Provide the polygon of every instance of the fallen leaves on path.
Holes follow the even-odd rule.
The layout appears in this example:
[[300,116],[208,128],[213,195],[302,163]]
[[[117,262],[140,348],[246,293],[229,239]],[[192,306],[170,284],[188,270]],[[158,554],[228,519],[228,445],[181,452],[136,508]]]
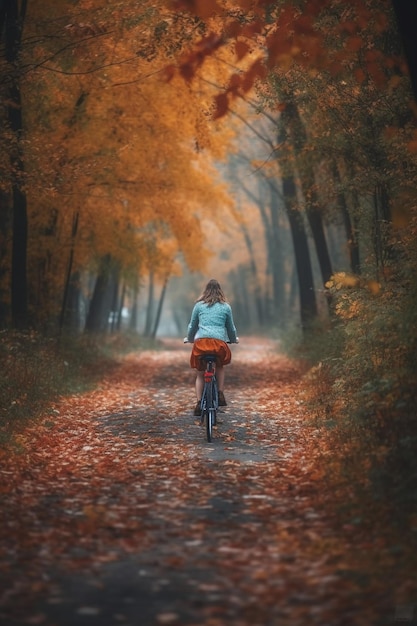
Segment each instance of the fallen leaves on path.
[[392,543],[393,533],[374,527],[341,509],[340,496],[330,493],[323,459],[337,451],[326,449],[326,442],[310,421],[301,398],[302,375],[298,364],[275,352],[274,342],[248,341],[236,347],[227,380],[228,405],[211,445],[204,440],[204,430],[193,424],[193,375],[188,366],[188,349],[167,341],[164,350],[132,354],[93,392],[64,399],[52,407],[45,418],[18,435],[19,450],[0,452],[2,516],[0,527],[0,576],[3,590],[0,603],[0,617],[8,624],[97,624],[104,626],[117,624],[272,625],[363,625],[392,623],[397,607],[415,602],[415,581],[401,568],[404,546]]

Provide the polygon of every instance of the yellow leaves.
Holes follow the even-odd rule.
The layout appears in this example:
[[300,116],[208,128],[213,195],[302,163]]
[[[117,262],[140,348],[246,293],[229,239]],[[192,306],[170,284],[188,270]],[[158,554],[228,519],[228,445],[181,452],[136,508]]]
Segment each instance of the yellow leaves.
[[358,301],[348,302],[343,299],[335,304],[335,311],[338,315],[340,317],[346,320],[352,319],[357,317],[360,313],[361,309],[361,305]]
[[346,273],[347,272],[340,272],[334,274],[330,280],[324,286],[329,289],[334,288],[338,291],[344,287],[354,287],[358,286],[360,282],[360,278],[358,276]]
[[[227,206],[224,191],[217,184],[217,173],[210,161],[209,150],[213,147],[217,159],[224,154],[229,138],[217,127],[215,140],[210,135],[208,110],[212,100],[203,89],[195,90],[185,87],[173,65],[167,65],[163,46],[154,49],[151,68],[142,52],[149,50],[151,34],[158,25],[164,10],[163,3],[140,3],[142,7],[127,3],[116,10],[109,6],[97,10],[94,2],[84,2],[70,23],[78,27],[66,29],[72,32],[84,28],[87,38],[75,56],[67,48],[49,62],[53,73],[32,72],[25,83],[26,120],[31,149],[26,155],[27,171],[38,174],[28,181],[29,208],[32,234],[46,228],[49,210],[57,206],[56,197],[60,197],[57,222],[57,237],[48,238],[51,271],[56,272],[57,280],[62,280],[67,257],[61,250],[67,251],[74,242],[71,238],[71,216],[76,212],[80,215],[74,262],[75,269],[82,268],[97,257],[109,253],[125,268],[138,267],[145,250],[142,232],[145,225],[154,221],[165,222],[169,238],[174,239],[193,269],[200,269],[204,258],[202,235],[196,215],[215,214]],[[202,39],[193,52],[179,59],[180,72],[188,81],[220,44],[219,36],[213,34]],[[211,0],[193,5],[206,17],[219,7]],[[99,32],[90,32],[89,11],[104,23]],[[42,17],[42,2],[33,6],[33,29],[38,28],[38,19]],[[116,31],[112,22],[105,37],[94,37],[106,30],[113,15],[116,20]],[[48,52],[40,44],[37,48],[38,57],[43,59]],[[163,42],[170,45],[168,29]],[[166,246],[164,241],[162,257],[166,260]]]
[[372,295],[377,295],[380,293],[381,289],[381,285],[378,281],[374,280],[368,280],[366,283],[367,288],[368,288]]
[[372,296],[378,296],[381,291],[381,284],[377,281],[373,279],[365,279],[360,276],[344,272],[340,272],[334,274],[325,286],[334,297],[333,309],[338,316],[347,321],[360,318],[366,309],[364,298],[361,291],[365,290]]
[[372,279],[368,280],[364,279],[360,276],[343,272],[338,272],[333,275],[330,280],[326,282],[325,287],[331,290],[340,291],[345,288],[351,289],[355,288],[364,287],[368,289],[372,295],[376,295],[380,293],[381,285],[378,281]]

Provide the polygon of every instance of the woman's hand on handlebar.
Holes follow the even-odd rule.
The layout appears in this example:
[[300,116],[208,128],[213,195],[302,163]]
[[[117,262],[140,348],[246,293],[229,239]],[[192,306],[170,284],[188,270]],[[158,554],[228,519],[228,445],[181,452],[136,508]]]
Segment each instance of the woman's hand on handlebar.
[[[183,340],[183,342],[184,344],[189,343],[193,343],[191,340],[190,342],[186,336]],[[236,340],[233,342],[229,341],[226,343],[234,343],[238,344],[239,342],[239,337],[236,337]]]

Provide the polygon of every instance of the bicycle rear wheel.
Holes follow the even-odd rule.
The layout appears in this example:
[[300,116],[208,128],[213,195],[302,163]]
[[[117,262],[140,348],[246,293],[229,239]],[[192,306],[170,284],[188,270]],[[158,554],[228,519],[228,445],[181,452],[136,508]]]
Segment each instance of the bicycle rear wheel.
[[206,412],[205,416],[206,428],[207,441],[210,443],[212,439],[214,420],[213,394],[213,384],[208,384],[206,392]]
[[215,377],[213,379],[213,405],[214,409],[213,424],[215,427],[217,424],[217,412],[219,405],[218,390],[217,381]]

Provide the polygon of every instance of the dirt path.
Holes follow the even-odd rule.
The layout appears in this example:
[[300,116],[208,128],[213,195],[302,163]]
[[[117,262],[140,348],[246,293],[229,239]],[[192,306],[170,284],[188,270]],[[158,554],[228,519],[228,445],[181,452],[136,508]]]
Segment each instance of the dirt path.
[[188,368],[189,347],[166,341],[164,350],[130,355],[94,393],[66,399],[51,410],[40,425],[21,436],[23,452],[1,463],[3,515],[0,532],[1,562],[0,622],[8,626],[30,624],[49,626],[148,626],[161,624],[204,626],[325,626],[394,624],[395,588],[384,585],[384,572],[372,563],[376,550],[369,536],[355,536],[355,524],[342,524],[326,503],[318,449],[319,435],[309,423],[300,396],[300,371],[295,363],[278,354],[273,342],[249,340],[235,347],[233,363],[228,370],[227,393],[228,404],[211,445],[193,419],[193,374]]

